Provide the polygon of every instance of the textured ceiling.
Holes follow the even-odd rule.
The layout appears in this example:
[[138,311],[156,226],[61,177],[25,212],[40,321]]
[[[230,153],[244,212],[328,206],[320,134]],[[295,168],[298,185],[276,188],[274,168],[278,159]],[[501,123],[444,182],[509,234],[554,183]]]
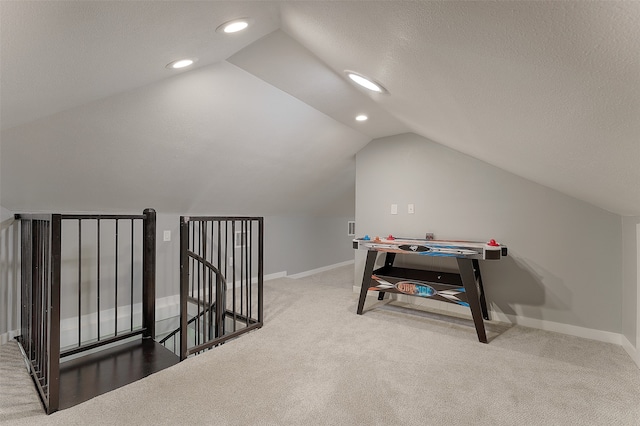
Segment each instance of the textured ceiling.
[[1,194],[11,200],[10,209],[32,209],[93,211],[141,209],[148,205],[163,212],[235,215],[320,214],[351,214],[353,207],[353,197],[348,205],[330,205],[333,200],[343,201],[344,193],[353,196],[353,154],[368,142],[369,138],[337,122],[300,101],[226,62],[222,62],[197,69],[170,79],[61,112],[27,125],[5,130],[4,137],[11,142],[2,144],[2,171],[7,189]]
[[355,67],[384,83],[392,95],[378,99],[380,106],[398,117],[416,133],[529,179],[620,214],[640,215],[640,49],[640,2],[568,2],[383,2],[364,6],[356,2],[301,2],[289,5],[283,13],[283,24],[286,31],[335,70]]
[[[47,2],[1,1],[0,6],[0,123],[2,127],[1,201],[4,208],[38,210],[128,210],[148,206],[178,212],[275,214],[346,213],[353,212],[354,154],[372,138],[407,132],[415,133],[582,200],[623,215],[640,214],[640,2],[328,2],[188,2]],[[343,70],[351,68],[381,81],[391,94],[370,95],[344,82]],[[252,16],[255,24],[245,33],[227,36],[214,31],[220,23],[241,16]],[[194,69],[177,72],[163,68],[170,61],[187,56],[199,58]],[[365,111],[372,117],[368,123],[355,123],[353,115]]]
[[[45,116],[167,78],[176,73],[164,67],[171,61],[185,57],[196,57],[200,66],[222,61],[238,50],[279,27],[278,8],[269,3],[220,2],[144,1],[1,1],[0,5],[1,33],[2,129],[23,124]],[[216,32],[217,26],[238,16],[252,16],[256,21],[250,33],[239,36],[227,36]]]

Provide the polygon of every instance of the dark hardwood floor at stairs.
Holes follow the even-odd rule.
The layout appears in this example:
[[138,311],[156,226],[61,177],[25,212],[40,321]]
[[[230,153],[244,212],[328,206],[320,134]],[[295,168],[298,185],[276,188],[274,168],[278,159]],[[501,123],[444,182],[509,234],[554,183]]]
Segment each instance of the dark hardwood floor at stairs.
[[68,408],[86,401],[94,397],[134,382],[178,363],[180,359],[175,354],[151,339],[139,339],[139,340],[123,344],[97,353],[84,356],[61,364],[60,381],[60,409]]

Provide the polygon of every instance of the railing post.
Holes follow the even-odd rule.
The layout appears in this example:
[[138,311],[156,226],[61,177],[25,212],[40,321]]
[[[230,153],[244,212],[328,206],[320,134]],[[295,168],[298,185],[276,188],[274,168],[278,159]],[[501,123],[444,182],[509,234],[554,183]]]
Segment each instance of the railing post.
[[51,214],[50,241],[50,272],[49,311],[48,328],[49,342],[48,355],[49,375],[48,379],[49,399],[48,414],[52,413],[58,410],[59,406],[60,382],[60,313],[61,297],[61,214]]
[[180,362],[187,358],[187,350],[188,352],[187,339],[188,332],[187,313],[188,285],[189,275],[189,260],[187,254],[189,239],[189,217],[185,217],[181,216],[180,219]]
[[145,216],[144,223],[143,256],[143,318],[144,338],[148,338],[155,339],[155,299],[156,277],[156,213],[154,209],[147,208],[143,212]]
[[264,242],[264,218],[260,217],[258,220],[258,229],[259,227],[258,236],[259,239],[258,244],[258,321],[262,326],[264,317],[263,312],[263,279],[264,271],[263,260],[264,252],[263,254]]

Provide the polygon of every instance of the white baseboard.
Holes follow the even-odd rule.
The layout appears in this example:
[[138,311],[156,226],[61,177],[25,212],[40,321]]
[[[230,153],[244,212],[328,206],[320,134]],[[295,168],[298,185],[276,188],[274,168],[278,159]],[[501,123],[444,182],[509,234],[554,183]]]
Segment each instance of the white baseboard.
[[0,346],[5,344],[16,337],[16,336],[20,335],[20,330],[13,330],[0,334]]
[[621,340],[622,340],[621,344],[627,353],[636,364],[640,369],[640,350],[632,345],[629,341],[625,336],[621,336]]
[[285,271],[275,273],[266,275],[263,277],[263,281],[267,281],[285,277],[287,276],[287,272]]
[[[618,333],[599,330],[582,327],[545,320],[530,318],[517,315],[505,314],[504,313],[493,309],[489,309],[490,316],[491,320],[508,324],[512,324],[584,338],[622,346],[640,369],[640,352],[622,334]],[[399,295],[397,297],[398,301],[428,308],[436,309],[441,312],[449,312],[471,318],[470,312],[468,308],[454,304],[409,296]],[[353,286],[354,293],[359,294],[360,290],[360,286]],[[376,291],[370,291],[367,295],[372,296],[379,294]]]
[[599,330],[550,321],[508,314],[491,310],[490,313],[492,319],[505,323],[521,325],[526,327],[539,329],[598,341],[620,345],[622,344],[622,335],[618,333]]
[[296,279],[302,278],[324,272],[344,266],[346,266],[354,263],[354,259],[338,263],[315,269],[295,274],[290,275],[286,276],[289,278]]

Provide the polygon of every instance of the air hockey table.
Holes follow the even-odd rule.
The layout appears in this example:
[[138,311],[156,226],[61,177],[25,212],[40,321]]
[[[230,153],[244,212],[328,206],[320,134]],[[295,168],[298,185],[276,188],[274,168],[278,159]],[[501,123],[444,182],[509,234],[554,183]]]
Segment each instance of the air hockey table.
[[[484,320],[489,318],[479,264],[479,261],[498,261],[507,256],[508,251],[506,246],[493,240],[485,242],[430,240],[395,238],[391,235],[386,238],[373,238],[366,237],[353,239],[353,249],[367,250],[367,254],[357,310],[357,314],[362,315],[368,290],[379,292],[378,300],[383,300],[386,293],[404,294],[436,300],[468,307],[471,312],[479,341],[487,344]],[[410,268],[401,268],[393,265],[397,254],[416,256],[449,257],[457,259],[458,273],[452,273]],[[374,269],[378,253],[385,253],[384,267]]]

